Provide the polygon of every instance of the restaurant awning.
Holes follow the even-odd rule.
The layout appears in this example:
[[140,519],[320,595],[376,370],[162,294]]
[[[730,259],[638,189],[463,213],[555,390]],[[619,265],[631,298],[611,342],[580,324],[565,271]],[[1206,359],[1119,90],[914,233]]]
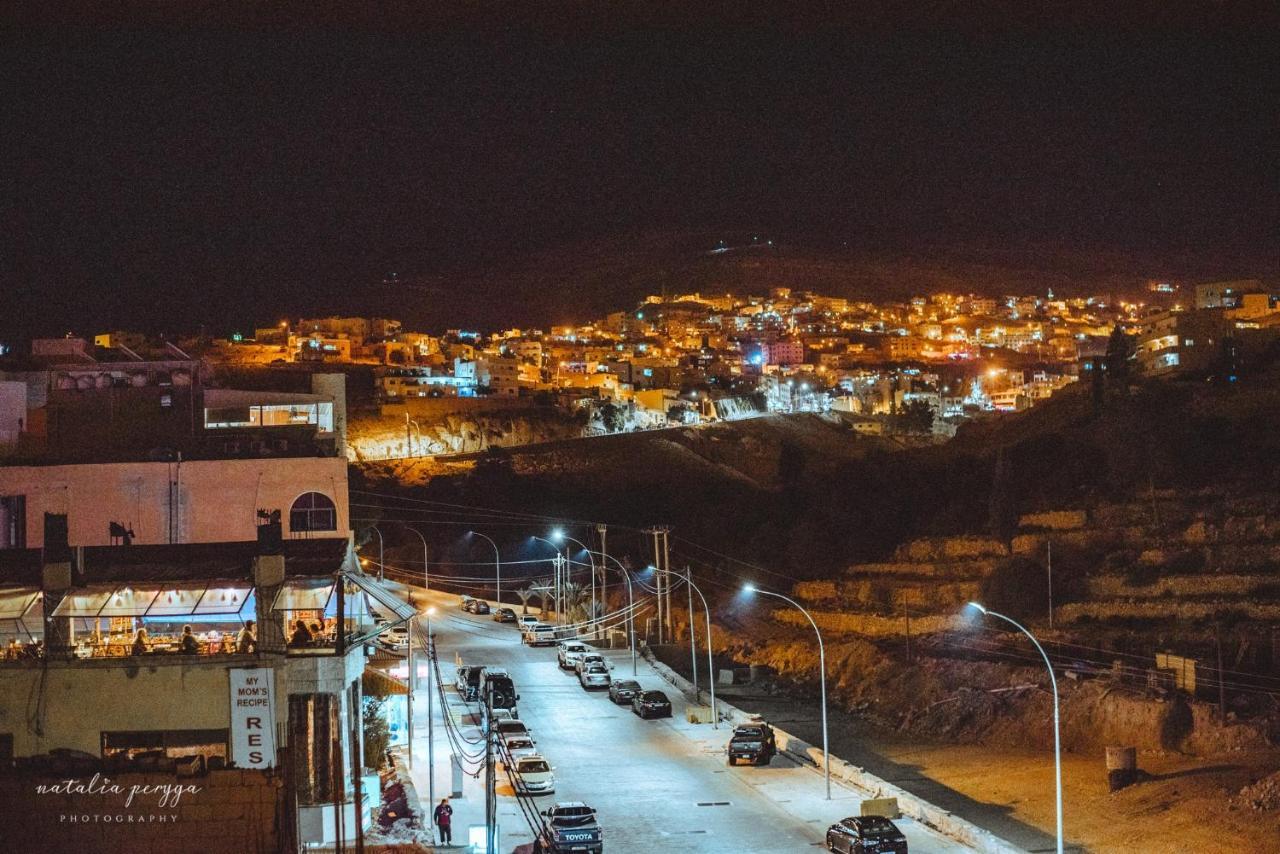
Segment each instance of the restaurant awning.
[[253,586],[246,581],[235,580],[192,584],[130,586],[122,585],[95,585],[70,591],[55,608],[52,616],[76,618],[121,617],[174,618],[239,614],[252,598]]
[[390,622],[404,622],[417,616],[417,609],[403,601],[392,589],[372,577],[359,573],[344,573],[345,577],[366,593],[373,608],[388,615]]
[[35,607],[42,596],[39,590],[28,588],[0,589],[0,620],[21,620],[30,619],[38,622],[42,617],[42,608]]

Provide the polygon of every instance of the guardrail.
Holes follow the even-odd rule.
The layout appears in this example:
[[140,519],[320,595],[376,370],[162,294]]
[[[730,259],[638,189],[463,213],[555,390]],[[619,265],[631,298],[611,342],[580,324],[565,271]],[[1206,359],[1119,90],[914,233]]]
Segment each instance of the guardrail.
[[[1026,854],[1028,853],[991,832],[972,823],[854,765],[836,757],[831,757],[831,778],[867,792],[874,798],[896,797],[902,814],[984,854]],[[779,750],[798,762],[820,771],[824,771],[822,750],[775,726],[774,731]],[[690,682],[678,673],[655,659],[647,644],[641,651],[661,677],[687,697],[700,702]],[[750,714],[718,698],[717,703],[720,718],[736,725],[759,719],[757,715]]]

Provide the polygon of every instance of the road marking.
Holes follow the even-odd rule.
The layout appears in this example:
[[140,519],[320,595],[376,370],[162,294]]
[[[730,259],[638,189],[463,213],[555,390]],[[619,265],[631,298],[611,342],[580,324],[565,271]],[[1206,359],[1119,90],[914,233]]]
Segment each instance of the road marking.
[[704,807],[715,806],[731,806],[731,802],[725,801],[720,801],[716,802],[697,802],[696,806]]

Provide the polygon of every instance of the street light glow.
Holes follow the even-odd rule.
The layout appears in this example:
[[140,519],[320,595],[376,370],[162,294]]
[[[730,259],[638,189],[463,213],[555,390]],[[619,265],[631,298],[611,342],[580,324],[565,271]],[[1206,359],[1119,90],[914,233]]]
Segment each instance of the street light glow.
[[557,528],[552,530],[551,534],[551,538],[557,542],[563,540],[564,536],[563,529]]
[[985,615],[987,613],[987,609],[979,603],[974,601],[967,602],[967,607],[971,607],[976,609]]
[[425,613],[430,616],[435,615],[438,610],[433,606],[431,606],[426,609]]
[[742,589],[744,593],[752,593],[756,592],[756,588],[754,584],[749,583],[744,585]]

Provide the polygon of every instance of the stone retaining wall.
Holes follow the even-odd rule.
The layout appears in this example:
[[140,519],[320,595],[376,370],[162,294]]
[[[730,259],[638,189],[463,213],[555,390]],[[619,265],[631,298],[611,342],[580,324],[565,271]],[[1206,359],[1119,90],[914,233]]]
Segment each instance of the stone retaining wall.
[[951,537],[932,537],[913,540],[901,545],[895,550],[894,557],[895,561],[910,562],[922,562],[944,560],[957,560],[1005,557],[1008,553],[1008,547],[1002,542],[993,538],[967,535]]
[[[1195,602],[1184,599],[1167,599],[1169,600],[1069,603],[1056,608],[1057,619],[1069,623],[1084,619],[1197,620],[1210,619],[1219,614],[1238,614],[1254,620],[1265,621],[1280,621],[1280,605],[1265,605],[1237,601],[1215,602]],[[913,629],[917,622],[913,618]]]
[[[905,617],[901,615],[893,616],[814,610],[810,610],[811,617],[821,630],[837,633],[856,634],[871,637],[899,636],[904,634],[906,629]],[[927,634],[963,628],[966,624],[962,616],[955,614],[911,616],[912,633]],[[773,611],[771,617],[779,622],[808,628],[809,624],[804,615],[795,609],[788,608]]]
[[1225,574],[1203,574],[1197,575],[1163,576],[1147,586],[1132,584],[1126,577],[1119,575],[1103,575],[1090,578],[1088,584],[1089,596],[1102,599],[1130,598],[1137,599],[1171,597],[1190,597],[1212,595],[1247,595],[1265,586],[1280,583],[1280,577]]

